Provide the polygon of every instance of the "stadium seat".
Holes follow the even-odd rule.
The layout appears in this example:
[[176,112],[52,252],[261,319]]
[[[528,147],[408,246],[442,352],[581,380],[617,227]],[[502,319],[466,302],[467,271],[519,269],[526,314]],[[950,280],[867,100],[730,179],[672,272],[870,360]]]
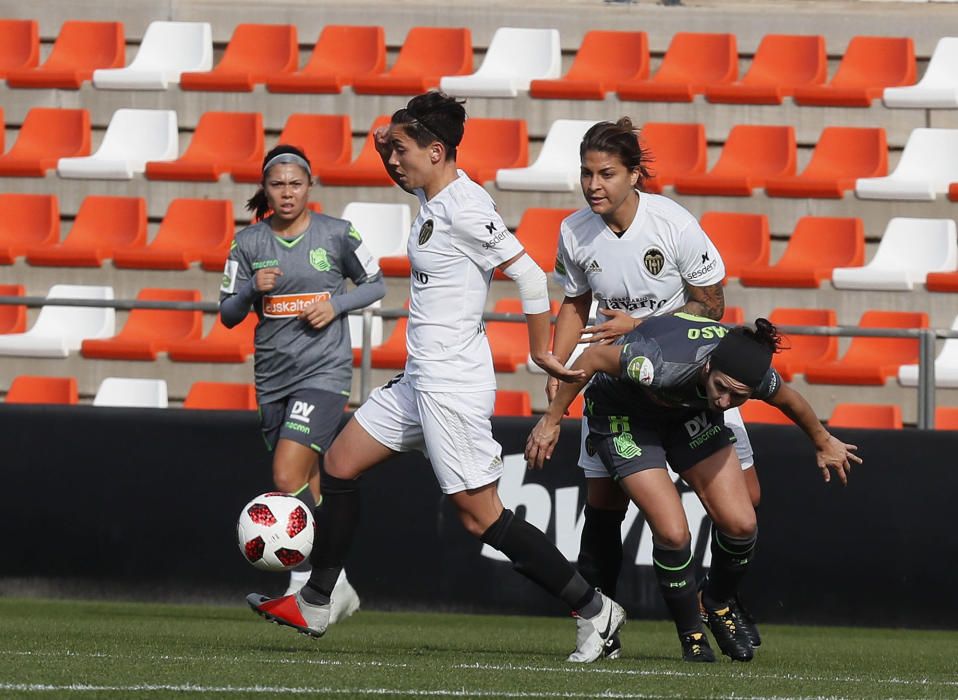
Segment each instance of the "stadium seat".
[[404,254],[411,224],[410,206],[404,204],[359,202],[349,202],[344,209],[341,218],[350,221],[361,236],[366,247],[375,258]]
[[385,277],[408,277],[411,272],[411,268],[408,257],[404,254],[393,256],[386,256],[379,259],[380,269]]
[[92,156],[60,158],[57,164],[57,174],[64,178],[111,179],[132,179],[133,175],[144,172],[147,161],[174,161],[178,154],[177,114],[174,110],[125,109],[116,110],[111,119],[99,148]]
[[70,231],[62,243],[26,249],[26,260],[31,265],[61,267],[100,267],[105,259],[112,258],[117,250],[145,246],[147,238],[147,216],[146,201],[140,197],[117,197],[90,195],[83,200]]
[[720,322],[724,324],[734,326],[742,325],[745,323],[744,308],[737,306],[726,306]]
[[531,400],[529,393],[525,391],[503,390],[497,390],[496,395],[493,415],[503,417],[524,417],[532,415]]
[[[292,114],[288,118],[276,143],[294,145],[305,152],[314,173],[320,168],[334,169],[350,164],[352,153],[352,134],[349,115]],[[262,161],[245,165],[235,165],[232,169],[232,178],[235,182],[258,183],[263,181]]]
[[391,120],[390,115],[383,115],[376,118],[371,127],[361,151],[354,161],[336,165],[322,165],[313,168],[314,176],[325,186],[335,185],[342,186],[391,186],[395,184],[387,172],[375,147],[374,133],[378,128],[389,124]]
[[20,375],[13,379],[5,397],[5,403],[12,404],[59,404],[74,405],[78,403],[78,391],[77,382],[74,377],[57,377]]
[[209,111],[201,115],[189,145],[181,157],[175,160],[166,162],[147,162],[145,174],[148,179],[159,180],[217,181],[222,174],[238,169],[261,168],[264,154],[264,137],[263,118],[260,113],[224,112]]
[[88,110],[82,109],[63,109],[36,107],[28,111],[11,149],[0,157],[0,176],[15,177],[44,177],[49,169],[56,168],[59,159],[89,155],[91,146],[90,119]]
[[958,292],[958,271],[950,272],[934,272],[927,275],[925,282],[928,291],[939,292]]
[[909,136],[894,172],[885,177],[859,178],[855,184],[855,195],[863,199],[881,199],[934,201],[938,195],[948,193],[950,183],[958,178],[958,129],[915,128]]
[[[949,338],[944,341],[943,347],[934,362],[935,386],[939,388],[958,388],[958,338]],[[898,373],[898,381],[902,386],[913,387],[918,386],[919,368],[917,363],[900,366]],[[951,331],[958,331],[958,317],[956,317],[951,326]]]
[[[5,334],[17,334],[22,333],[26,326],[26,307],[19,305],[5,305],[0,305],[0,336]],[[0,284],[0,296],[13,296],[20,297],[25,295],[25,286],[18,284]],[[0,344],[4,338],[0,337]]]
[[958,201],[958,182],[954,182],[949,184],[948,193],[948,199],[951,201]]
[[522,119],[496,119],[470,118],[466,121],[463,138],[458,150],[457,165],[472,179],[480,184],[489,181],[494,180],[499,169],[524,167],[528,165],[528,138],[526,121]]
[[822,131],[808,164],[801,174],[768,178],[765,185],[766,194],[770,196],[797,197],[841,198],[845,191],[854,189],[857,178],[881,177],[887,174],[888,162],[886,135],[883,128],[826,127]]
[[496,174],[496,186],[502,190],[547,191],[554,192],[571,192],[577,188],[580,177],[579,145],[585,133],[595,122],[587,120],[574,120],[558,119],[552,123],[546,136],[538,157],[530,167],[501,169]]
[[[361,356],[363,344],[363,321],[361,315],[351,314],[347,316],[351,345],[353,356],[353,365],[359,367],[361,363]],[[370,348],[381,346],[383,341],[383,320],[381,316],[375,315],[371,319]],[[369,306],[369,308],[381,308],[381,301],[378,300]]]
[[[773,356],[773,365],[786,381],[791,381],[794,376],[803,372],[808,364],[814,362],[832,362],[838,357],[839,341],[837,336],[786,334],[783,350]],[[788,308],[776,308],[767,317],[775,326],[837,326],[836,312],[832,309]]]
[[769,34],[762,37],[748,71],[740,81],[706,87],[705,100],[716,103],[761,104],[781,104],[784,96],[791,95],[796,87],[823,84],[827,76],[827,59],[824,36],[818,35],[793,35]]
[[192,384],[183,404],[183,409],[218,410],[256,410],[258,406],[255,389],[252,384],[199,381]]
[[[525,366],[529,354],[528,331],[525,323],[521,322],[495,321],[487,321],[486,326],[486,333],[491,347],[495,372],[515,372],[521,366]],[[520,299],[500,299],[493,308],[494,313],[514,314],[523,315]],[[558,314],[559,302],[552,302],[552,315]]]
[[831,415],[827,422],[829,428],[890,429],[901,429],[903,425],[900,405],[861,404],[857,403],[840,403],[835,405]]
[[[904,364],[915,364],[918,360],[918,340],[911,338],[859,337],[853,337],[846,353],[840,359],[823,362],[811,362],[806,365],[804,376],[809,384],[883,385],[886,379],[897,375],[899,367]],[[863,313],[857,325],[861,328],[892,328],[903,329],[928,327],[928,315],[923,312],[903,312],[870,310]]]
[[[526,209],[523,213],[515,233],[516,237],[529,255],[547,275],[551,275],[554,270],[561,221],[577,210],[571,209],[555,209],[531,207]],[[494,274],[495,279],[506,280],[507,276],[497,269]]]
[[296,26],[284,24],[250,24],[242,23],[237,25],[219,63],[211,70],[204,72],[182,72],[180,79],[180,86],[182,90],[251,92],[254,86],[278,75],[295,71],[298,65],[298,44]]
[[891,86],[909,85],[915,82],[916,68],[913,39],[909,38],[857,36],[851,38],[834,77],[825,85],[798,87],[794,91],[793,100],[800,105],[859,107],[869,107],[875,98],[881,97],[884,89]]
[[567,418],[579,420],[583,417],[584,407],[584,397],[582,393],[579,393],[570,405],[567,411]]
[[126,68],[95,69],[92,76],[94,86],[99,89],[166,90],[173,84],[179,84],[182,72],[210,71],[213,64],[212,26],[207,22],[152,21],[148,26],[143,36],[135,58]]
[[[87,358],[155,361],[158,352],[166,351],[171,343],[177,341],[198,339],[202,332],[202,312],[197,310],[165,310],[140,308],[131,310],[126,323],[118,334],[111,338],[82,341],[81,354]],[[136,300],[143,301],[200,302],[201,296],[197,290],[144,288],[138,293]]]
[[751,196],[753,188],[764,187],[767,178],[795,174],[797,155],[794,128],[790,126],[769,126],[735,125],[730,131],[718,161],[708,173],[677,177],[674,184],[675,191],[684,194],[740,196]]
[[146,248],[131,250],[118,250],[113,257],[113,265],[118,268],[183,270],[189,269],[191,263],[205,256],[221,255],[224,260],[227,255],[234,231],[234,223],[232,202],[228,200],[200,199],[174,199],[170,203],[155,237]]
[[381,73],[385,70],[386,52],[384,30],[382,26],[354,26],[326,25],[322,30],[308,63],[299,71],[279,74],[267,79],[266,88],[271,93],[340,93],[343,86],[349,85],[356,79]]
[[182,362],[243,363],[254,353],[254,333],[258,320],[257,314],[251,311],[242,322],[231,328],[227,328],[217,315],[210,331],[205,337],[171,342],[167,349],[168,358],[172,361]]
[[743,421],[747,424],[755,423],[760,424],[792,425],[792,421],[777,408],[763,401],[757,400],[749,400],[740,407],[741,414]]
[[5,194],[0,194],[0,264],[9,265],[14,264],[17,258],[25,255],[28,249],[35,247],[44,247],[58,244],[60,235],[60,220],[58,202],[55,195],[19,194]]
[[[18,332],[0,336],[0,356],[49,357],[64,358],[79,350],[84,340],[110,337],[115,334],[115,312],[114,308],[46,305],[41,308],[33,326],[24,332]],[[47,299],[80,299],[111,300],[115,297],[113,287],[106,286],[69,285],[52,285],[46,296]],[[19,307],[0,307],[0,311],[7,308],[13,309]]]
[[10,69],[6,76],[8,86],[16,88],[45,88],[78,89],[84,81],[91,79],[94,70],[101,68],[118,68],[123,66],[125,61],[125,44],[123,23],[119,22],[74,21],[70,20],[64,22],[45,62],[38,67]]
[[441,76],[464,75],[470,73],[473,67],[473,53],[470,30],[466,28],[411,27],[400,50],[395,63],[390,69],[380,74],[354,78],[352,86],[353,92],[360,94],[385,94],[416,95],[438,86]]
[[958,430],[958,408],[952,407],[937,407],[935,413],[935,429],[940,430]]
[[398,319],[390,335],[382,345],[372,347],[371,352],[372,367],[379,369],[404,369],[407,357],[406,332],[409,318],[403,317]]
[[922,78],[916,85],[885,88],[882,94],[884,106],[892,108],[915,108],[919,109],[958,108],[958,37],[942,37],[938,41]]
[[0,23],[0,78],[5,78],[10,70],[21,70],[34,68],[39,63],[39,43],[38,24],[36,20],[11,19],[2,19]]
[[715,245],[721,255],[726,271],[726,279],[738,277],[742,268],[751,266],[768,264],[770,251],[770,237],[768,219],[765,214],[748,214],[717,212],[706,212],[700,219],[701,226]]
[[665,185],[673,185],[676,178],[688,175],[696,175],[705,173],[707,166],[707,145],[704,124],[662,123],[650,122],[643,125],[640,132],[640,140],[644,148],[648,149],[653,159],[650,168],[653,177],[646,179],[642,187],[645,192],[661,193]]
[[479,69],[471,75],[459,75],[443,76],[440,81],[440,89],[451,96],[468,97],[515,97],[520,93],[528,92],[530,83],[533,79],[555,79],[561,75],[561,54],[559,33],[557,29],[498,27],[494,33]]
[[738,60],[736,38],[733,34],[676,32],[673,37],[659,68],[650,79],[619,82],[617,93],[621,100],[691,102],[695,95],[704,92],[707,87],[734,82],[738,76]]
[[740,283],[746,286],[808,288],[817,288],[823,280],[830,280],[835,267],[861,266],[864,262],[865,238],[862,220],[858,218],[816,217],[807,216],[799,219],[780,260],[775,265],[746,266],[740,272]]
[[167,384],[165,380],[159,379],[148,379],[107,377],[101,382],[93,401],[93,406],[139,408],[167,408],[168,404]]
[[842,267],[833,269],[832,284],[839,289],[882,290],[913,290],[916,284],[922,284],[929,272],[954,271],[958,266],[958,244],[955,221],[951,219],[923,219],[896,217],[889,221],[874,258],[863,267]]
[[535,79],[530,82],[529,93],[534,98],[571,99],[590,99],[601,100],[621,82],[647,79],[649,72],[649,53],[647,33],[638,31],[589,30],[585,35],[568,73],[560,79]]

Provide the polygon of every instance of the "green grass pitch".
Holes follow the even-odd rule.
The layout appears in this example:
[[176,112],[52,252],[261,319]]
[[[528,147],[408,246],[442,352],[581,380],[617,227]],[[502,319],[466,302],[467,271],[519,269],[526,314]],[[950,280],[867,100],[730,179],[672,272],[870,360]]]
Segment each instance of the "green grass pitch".
[[907,698],[958,697],[958,632],[763,626],[764,643],[750,664],[734,664],[725,658],[712,665],[688,665],[679,660],[679,645],[669,622],[632,621],[622,630],[623,658],[582,666],[563,661],[575,643],[573,620],[533,617],[361,611],[317,641],[265,622],[239,604],[231,607],[0,599],[0,698],[102,698],[219,697],[256,698],[306,695],[339,697],[638,698]]

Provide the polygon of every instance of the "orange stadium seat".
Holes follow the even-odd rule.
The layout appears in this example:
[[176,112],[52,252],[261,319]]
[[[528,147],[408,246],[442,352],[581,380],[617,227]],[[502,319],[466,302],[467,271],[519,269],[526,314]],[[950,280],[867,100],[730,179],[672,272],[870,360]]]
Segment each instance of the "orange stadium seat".
[[584,397],[582,393],[579,393],[570,405],[567,412],[566,418],[576,419],[580,419],[583,417],[584,407]]
[[[26,306],[16,305],[5,305],[0,305],[0,334],[15,333],[23,333],[26,329]],[[15,296],[19,297],[25,295],[25,286],[18,284],[0,284],[0,296]]]
[[948,195],[948,199],[952,201],[958,201],[958,182],[949,184]]
[[812,105],[858,107],[869,107],[873,100],[881,97],[885,87],[912,85],[916,79],[916,65],[913,40],[909,38],[855,36],[850,40],[836,73],[830,82],[824,85],[799,87],[794,90],[793,98],[796,103],[802,105]]
[[532,416],[531,399],[529,393],[525,391],[497,390],[496,395],[493,415],[497,416],[516,417]]
[[700,223],[721,254],[726,270],[726,279],[738,277],[742,268],[754,265],[768,265],[770,250],[770,237],[768,219],[765,214],[749,214],[718,212],[707,212],[700,218]]
[[63,109],[36,107],[29,110],[10,150],[0,157],[0,176],[17,177],[44,177],[49,169],[54,169],[60,157],[77,157],[90,155],[91,146],[91,132],[89,112],[85,109]]
[[742,325],[745,323],[744,308],[737,306],[726,306],[722,317],[720,320],[721,323],[734,326]]
[[0,78],[5,78],[9,71],[34,68],[39,63],[39,43],[38,24],[35,20],[3,19],[0,23]]
[[827,424],[831,428],[901,429],[903,425],[901,407],[896,405],[845,403],[840,403],[835,405]]
[[742,79],[733,83],[708,87],[705,91],[706,100],[715,103],[764,104],[781,104],[784,96],[791,95],[796,87],[823,84],[827,76],[827,59],[824,37],[819,35],[792,35],[768,34],[762,38],[748,71]]
[[[156,361],[157,353],[166,351],[172,342],[199,338],[202,331],[202,312],[186,310],[133,309],[121,331],[113,338],[84,340],[81,346],[81,353],[85,358]],[[198,290],[143,288],[135,298],[141,301],[198,302],[202,299]]]
[[[305,152],[314,172],[320,168],[334,169],[349,164],[352,156],[352,133],[349,115],[297,114],[291,114],[287,120],[276,143],[296,146]],[[261,161],[243,166],[238,165],[232,168],[232,179],[236,182],[258,183],[262,181]]]
[[559,79],[537,79],[530,82],[530,96],[537,98],[574,99],[592,99],[601,100],[621,82],[646,80],[649,73],[649,57],[648,38],[646,32],[624,31],[592,30],[587,32],[567,74]]
[[[804,371],[806,382],[814,384],[883,385],[886,379],[896,376],[901,365],[918,363],[918,339],[866,337],[853,337],[845,354],[841,359],[825,362],[808,363]],[[862,328],[928,328],[928,315],[923,312],[903,312],[870,310],[863,313],[858,324]]]
[[877,177],[886,175],[888,166],[886,134],[883,128],[825,127],[806,167],[802,174],[769,178],[764,186],[768,196],[841,198],[845,191],[854,189],[857,178]]
[[73,377],[54,377],[21,375],[14,378],[6,395],[5,402],[19,404],[68,404],[72,405],[78,403],[78,391],[77,380]]
[[660,123],[650,122],[645,124],[640,131],[640,140],[643,147],[649,150],[653,159],[650,168],[653,176],[645,181],[642,188],[645,192],[661,193],[664,186],[673,184],[678,176],[705,174],[707,166],[707,145],[704,124]]
[[499,119],[471,118],[466,121],[463,138],[458,150],[457,164],[470,178],[479,183],[495,180],[496,172],[501,168],[515,168],[528,166],[528,142],[527,125],[525,119]]
[[18,257],[25,255],[28,249],[35,247],[44,247],[58,244],[60,235],[60,218],[57,198],[53,195],[21,194],[0,194],[0,264],[13,264]]
[[660,66],[651,79],[623,81],[618,84],[617,94],[623,100],[691,102],[695,95],[704,92],[707,87],[734,81],[738,75],[738,62],[736,38],[731,34],[677,32],[673,37]]
[[831,280],[833,268],[860,266],[864,264],[865,242],[863,223],[860,218],[816,217],[807,216],[799,219],[781,259],[774,265],[747,266],[740,271],[740,282],[746,286],[817,288],[823,280]]
[[[837,336],[825,336],[788,334],[782,352],[775,354],[773,358],[773,365],[786,381],[791,381],[795,374],[803,373],[809,363],[833,362],[838,356],[839,342]],[[837,314],[833,309],[775,308],[767,318],[777,326],[835,326],[837,322]]]
[[792,421],[783,413],[777,408],[759,400],[748,400],[740,409],[743,421],[747,424],[753,423],[783,425],[791,425]]
[[408,33],[392,68],[380,74],[355,78],[352,85],[353,91],[359,94],[389,94],[416,95],[438,86],[440,78],[446,76],[471,74],[473,70],[473,53],[470,29],[466,28],[412,27]]
[[[538,208],[533,207],[526,209],[523,213],[515,233],[517,238],[529,255],[547,274],[551,274],[554,270],[561,221],[577,210],[571,209],[560,209]],[[509,279],[501,271],[496,270],[494,274],[495,279],[504,280]]]
[[941,272],[929,273],[926,278],[926,286],[929,291],[942,292],[958,292],[958,271],[954,272]]
[[192,384],[183,404],[183,409],[220,410],[256,410],[258,406],[255,391],[255,387],[251,384],[199,381]]
[[937,407],[935,413],[935,429],[942,430],[958,430],[958,408],[954,407]]
[[66,21],[62,26],[47,60],[39,67],[10,69],[6,77],[8,86],[18,88],[47,88],[78,89],[83,82],[91,79],[94,70],[102,68],[122,68],[125,64],[125,49],[124,28],[122,22]]
[[384,30],[382,26],[355,26],[327,25],[322,29],[309,61],[300,71],[276,75],[266,81],[266,90],[276,93],[340,93],[343,86],[349,85],[356,79],[384,72],[386,57]]
[[[381,346],[371,348],[371,363],[374,368],[385,369],[402,369],[405,365],[407,355],[406,334],[408,319],[404,317],[396,319],[396,324],[391,334]],[[356,357],[354,352],[354,365]]]
[[380,269],[385,277],[408,277],[411,272],[411,267],[407,255],[398,255],[396,256],[385,256],[379,259]]
[[170,203],[153,241],[143,249],[116,252],[113,259],[115,267],[120,268],[184,270],[189,268],[191,263],[207,255],[221,255],[225,260],[233,234],[234,225],[232,201],[226,200],[197,199],[174,199]]
[[69,233],[63,242],[55,245],[29,248],[26,253],[27,262],[34,266],[75,267],[100,267],[105,259],[112,258],[117,250],[145,247],[147,239],[147,212],[146,201],[141,197],[119,197],[90,195],[83,200]]
[[683,194],[739,196],[750,196],[753,188],[763,187],[768,178],[795,174],[797,154],[794,128],[790,126],[769,126],[735,125],[730,131],[717,163],[708,173],[678,177],[674,184],[675,190]]
[[[521,322],[489,321],[486,325],[486,332],[492,352],[494,368],[498,372],[515,372],[521,366],[525,366],[529,353],[528,334],[526,324]],[[493,313],[523,314],[520,299],[500,299],[493,308]],[[551,302],[551,315],[557,315],[559,308],[559,302]]]
[[237,24],[221,60],[210,72],[183,72],[180,79],[180,86],[183,90],[251,92],[255,84],[262,83],[281,74],[294,72],[298,65],[298,44],[296,26],[279,24]]
[[147,163],[145,173],[147,179],[160,180],[217,181],[222,174],[239,169],[261,166],[264,153],[264,139],[263,118],[260,113],[221,112],[209,111],[201,115],[189,145],[181,157],[176,160],[167,162],[157,161]]
[[356,159],[350,163],[336,166],[321,166],[314,169],[314,174],[324,186],[334,185],[349,186],[390,186],[395,184],[386,172],[381,159],[375,147],[374,132],[381,126],[388,125],[391,120],[390,115],[383,115],[374,120],[360,153]]
[[241,363],[254,353],[254,332],[259,318],[251,311],[244,320],[232,328],[227,328],[217,316],[210,332],[204,338],[171,342],[167,350],[169,359],[173,361],[188,362]]

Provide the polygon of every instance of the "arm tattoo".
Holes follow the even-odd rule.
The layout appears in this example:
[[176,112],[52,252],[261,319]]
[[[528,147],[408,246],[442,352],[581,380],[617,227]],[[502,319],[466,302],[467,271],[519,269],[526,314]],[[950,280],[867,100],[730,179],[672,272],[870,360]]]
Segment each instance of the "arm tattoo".
[[683,312],[716,320],[721,320],[725,310],[724,290],[721,282],[716,284],[702,287],[684,284],[689,298],[688,302],[676,312]]

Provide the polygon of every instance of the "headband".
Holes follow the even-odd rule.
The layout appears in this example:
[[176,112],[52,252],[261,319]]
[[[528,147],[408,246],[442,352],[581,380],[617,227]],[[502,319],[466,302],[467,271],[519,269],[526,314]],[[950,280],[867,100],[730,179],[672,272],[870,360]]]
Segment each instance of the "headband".
[[753,389],[759,388],[770,367],[773,353],[771,349],[741,333],[730,332],[719,343],[710,356],[710,368],[721,372]]
[[268,160],[264,166],[262,171],[264,176],[273,165],[282,164],[296,164],[302,167],[307,173],[310,178],[312,177],[309,163],[302,157],[294,153],[281,153]]

